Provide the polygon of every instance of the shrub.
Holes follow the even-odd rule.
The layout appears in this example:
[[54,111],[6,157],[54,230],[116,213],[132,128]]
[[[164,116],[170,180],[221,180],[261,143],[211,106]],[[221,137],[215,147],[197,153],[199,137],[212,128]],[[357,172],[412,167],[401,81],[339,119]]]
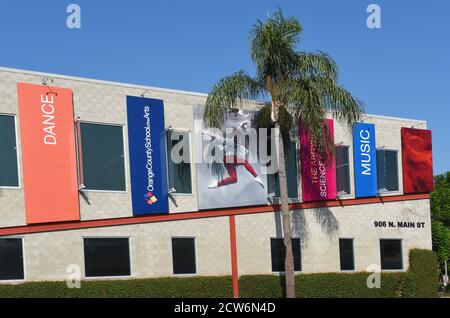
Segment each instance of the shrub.
[[403,278],[403,273],[381,273],[381,288],[374,288],[372,289],[367,286],[367,279],[373,273],[355,273],[353,274],[314,274],[301,276],[297,278],[297,297],[316,298],[391,298],[398,297],[400,288]]
[[284,276],[266,275],[249,275],[247,276],[241,276],[239,280],[239,293],[241,298],[277,298],[284,297]]
[[[296,291],[297,297],[314,298],[337,297],[356,298],[364,298],[373,297],[378,298],[387,297],[391,298],[396,297],[437,297],[438,293],[439,270],[435,253],[429,250],[424,250],[414,249],[410,251],[409,259],[410,267],[406,273],[381,273],[381,289],[371,289],[367,287],[367,279],[371,273],[338,273],[302,274],[296,276]],[[284,296],[284,277],[272,275],[258,275],[256,276],[242,276],[240,279],[240,296],[244,298],[275,298]]]
[[[327,298],[331,297],[335,298],[339,297],[352,298],[364,298],[373,297],[377,298],[386,297],[399,297],[401,286],[404,274],[400,273],[383,273],[381,279],[381,289],[371,289],[367,287],[367,279],[371,273],[326,273],[324,274],[302,274],[296,276],[296,291],[297,297],[308,298]],[[283,288],[284,284],[284,276],[262,275],[260,276],[242,276],[239,281],[240,285],[240,296],[244,298],[276,298],[284,296]]]
[[[83,281],[80,289],[68,289],[65,282],[34,282],[15,285],[0,285],[0,298],[37,298],[115,298],[119,297],[154,298],[227,298],[232,297],[232,281],[230,276],[220,277],[157,278],[153,279],[92,281]],[[296,276],[296,291],[297,297],[319,298],[328,297],[366,298],[371,297],[438,297],[438,281],[439,271],[435,252],[427,250],[411,250],[409,258],[410,267],[406,273],[381,273],[381,289],[371,289],[367,287],[367,279],[371,273],[344,273],[302,274]],[[278,298],[284,296],[284,277],[272,275],[240,276],[240,297],[245,298]]]
[[129,280],[87,281],[81,281],[81,289],[68,289],[65,282],[34,282],[15,285],[0,285],[0,298],[79,298],[129,298],[133,297],[140,298],[225,298],[232,297],[232,288],[231,277],[191,277],[189,278],[161,278],[151,279]]
[[403,292],[403,297],[410,297],[423,298],[436,297],[438,296],[439,272],[438,264],[436,255],[433,251],[417,249],[410,250],[409,259],[409,268],[405,278],[405,284]]
[[432,237],[433,249],[436,253],[439,265],[444,272],[444,267],[445,261],[450,259],[450,231],[442,222],[438,221],[432,221]]

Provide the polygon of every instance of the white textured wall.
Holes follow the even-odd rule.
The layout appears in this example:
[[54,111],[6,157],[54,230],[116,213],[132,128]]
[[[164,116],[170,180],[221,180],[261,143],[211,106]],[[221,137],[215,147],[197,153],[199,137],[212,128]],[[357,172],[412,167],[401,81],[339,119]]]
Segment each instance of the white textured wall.
[[[231,255],[228,217],[213,218],[134,225],[33,234],[24,236],[25,267],[27,280],[66,280],[66,267],[72,264],[80,265],[84,276],[83,245],[82,237],[130,237],[132,268],[132,277],[136,278],[172,276],[172,262],[171,237],[196,237],[197,268],[199,276],[214,276],[231,275]],[[431,230],[428,200],[419,200],[357,206],[335,207],[327,209],[294,211],[292,220],[293,236],[301,238],[302,246],[302,265],[304,273],[333,272],[340,272],[338,238],[353,238],[356,271],[365,271],[370,264],[380,264],[380,255],[379,240],[383,238],[388,239],[402,239],[404,271],[408,268],[408,251],[413,248],[431,249]],[[281,213],[261,213],[256,214],[236,216],[238,266],[240,275],[259,274],[271,274],[271,261],[270,238],[282,238]],[[402,228],[377,228],[373,225],[375,221],[410,222],[424,222],[426,226],[422,229]]]
[[[124,125],[125,166],[127,191],[122,193],[112,192],[86,192],[89,199],[90,205],[80,196],[80,210],[82,220],[124,217],[132,216],[130,188],[126,103],[126,95],[140,96],[146,89],[137,86],[134,88],[128,85],[114,85],[93,81],[51,77],[54,79],[53,86],[66,87],[73,90],[74,102],[74,115],[84,121]],[[193,131],[193,106],[204,104],[205,97],[200,94],[171,92],[149,89],[144,96],[151,98],[164,99],[165,108],[165,126],[177,129]],[[19,166],[21,161],[20,122],[18,116],[17,81],[40,84],[44,75],[36,75],[25,72],[0,70],[0,114],[8,114],[17,115],[17,123],[19,158]],[[17,189],[0,189],[0,227],[25,225],[25,213],[23,188]],[[178,207],[169,201],[171,212],[196,211],[197,207],[195,172],[195,165],[191,165],[193,177],[192,195],[175,195]],[[20,181],[23,185],[22,169],[20,165]]]
[[[408,264],[408,251],[412,248],[418,248],[431,249],[431,229],[429,209],[429,200],[395,202],[383,204],[376,204],[295,211],[293,215],[293,236],[301,238],[303,246],[302,264],[304,273],[325,272],[336,272],[340,270],[339,251],[339,238],[354,238],[355,262],[356,271],[365,271],[369,264],[380,264],[380,255],[379,242],[381,238],[403,239],[403,256],[406,271]],[[272,214],[268,213],[260,215],[245,215],[236,217],[238,252],[238,261],[241,274],[266,274],[271,272],[270,238],[282,237],[282,230],[280,213]],[[374,228],[374,221],[402,221],[425,222],[425,229]]]
[[231,262],[229,236],[228,217],[217,218],[134,225],[46,233],[28,235],[24,236],[24,244],[26,279],[30,281],[43,280],[66,280],[66,267],[72,264],[79,265],[84,276],[83,237],[130,237],[130,249],[132,264],[132,277],[136,278],[173,276],[171,240],[172,237],[195,237],[196,242],[197,264],[198,274],[204,276],[216,276],[231,275]]

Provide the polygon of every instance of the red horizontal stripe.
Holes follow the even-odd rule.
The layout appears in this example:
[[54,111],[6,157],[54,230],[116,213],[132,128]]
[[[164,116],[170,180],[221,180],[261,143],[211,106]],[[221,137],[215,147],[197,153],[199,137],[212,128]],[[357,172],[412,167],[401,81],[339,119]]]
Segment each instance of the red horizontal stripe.
[[[37,233],[70,230],[93,228],[117,226],[160,222],[175,221],[197,219],[238,215],[262,213],[275,212],[280,211],[280,205],[267,205],[263,206],[258,206],[238,208],[233,208],[191,212],[144,216],[82,221],[33,225],[3,228],[0,228],[0,236],[4,236]],[[430,194],[415,194],[413,195],[403,195],[356,199],[337,200],[309,203],[298,203],[289,205],[290,210],[303,209],[309,209],[321,207],[333,207],[359,205],[392,202],[429,199]]]

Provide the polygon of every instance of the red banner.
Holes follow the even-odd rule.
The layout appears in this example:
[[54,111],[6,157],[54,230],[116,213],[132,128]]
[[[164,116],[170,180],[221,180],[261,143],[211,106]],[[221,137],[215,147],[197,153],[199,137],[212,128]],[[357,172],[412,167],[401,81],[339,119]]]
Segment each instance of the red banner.
[[24,83],[18,83],[18,92],[23,171],[25,197],[26,219],[28,224],[44,223],[79,220],[79,204],[73,112],[72,93],[71,89],[44,86]]
[[403,189],[405,194],[424,193],[428,193],[433,192],[434,188],[432,152],[432,134],[430,130],[426,130],[407,128],[401,128],[402,144]]
[[[300,123],[300,158],[302,182],[302,193],[304,202],[315,201],[331,200],[336,198],[336,171],[334,157],[326,161],[322,158],[316,146],[310,139],[308,131]],[[332,120],[328,120],[328,124],[331,136],[334,138],[334,121]]]

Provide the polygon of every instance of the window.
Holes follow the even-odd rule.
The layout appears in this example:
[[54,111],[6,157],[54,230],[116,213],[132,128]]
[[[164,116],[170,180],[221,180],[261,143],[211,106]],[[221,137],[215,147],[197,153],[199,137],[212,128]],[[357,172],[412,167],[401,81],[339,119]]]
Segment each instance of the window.
[[[271,239],[271,248],[272,268],[272,272],[285,272],[285,251],[286,251],[284,243],[284,239]],[[292,246],[294,257],[294,271],[302,271],[301,260],[301,250],[300,239],[296,238],[292,238]]]
[[[291,141],[284,144],[285,152],[286,173],[288,189],[288,197],[293,199],[298,198],[297,177],[297,155],[296,142]],[[268,193],[273,195],[275,197],[280,197],[280,192],[279,177],[278,173],[274,174],[268,174]],[[268,152],[271,152],[271,148],[272,147],[268,146],[269,149]]]
[[10,239],[0,239],[0,280],[23,280],[24,278],[23,251],[22,244],[22,239]]
[[[190,148],[190,140],[188,132],[169,131],[167,134],[168,156],[169,189],[174,189],[176,194],[192,194],[191,171]],[[172,149],[175,155],[172,159]]]
[[403,270],[402,249],[402,244],[401,240],[395,239],[381,239],[380,242],[381,266],[381,270]]
[[85,269],[86,277],[103,277],[126,276],[131,276],[130,262],[129,239],[127,238],[84,238]]
[[91,190],[126,191],[125,181],[124,158],[123,131],[122,126],[104,125],[100,124],[80,123],[81,131],[82,153],[84,183],[86,189]]
[[7,115],[0,115],[0,183],[0,187],[18,187],[19,185],[18,171],[17,154],[16,136],[15,121],[15,117]]
[[383,150],[377,150],[377,170],[378,188],[383,191],[399,191],[398,170],[398,151],[392,150]]
[[172,246],[173,268],[173,274],[196,274],[196,259],[195,242],[195,238],[172,238]]
[[336,171],[337,194],[351,194],[350,183],[350,178],[349,155],[349,146],[336,146],[335,149]]
[[340,239],[339,241],[340,257],[340,267],[342,271],[351,271],[355,270],[354,258],[354,254],[353,239]]

